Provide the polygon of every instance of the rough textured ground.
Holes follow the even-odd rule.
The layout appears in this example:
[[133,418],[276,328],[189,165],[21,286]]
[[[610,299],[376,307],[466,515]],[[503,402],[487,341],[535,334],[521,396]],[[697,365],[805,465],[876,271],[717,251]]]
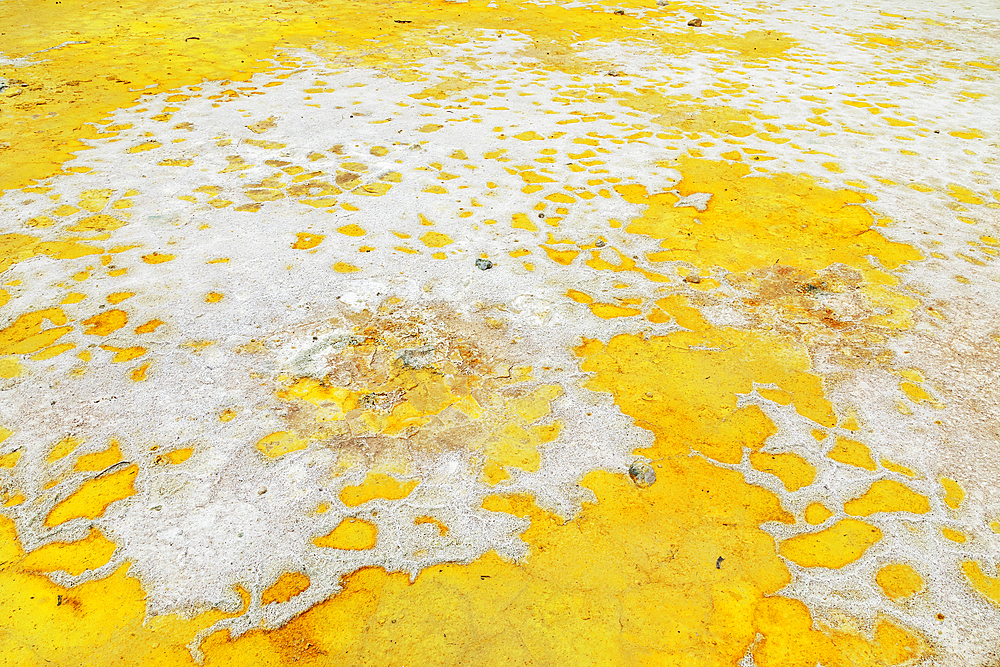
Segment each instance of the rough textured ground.
[[132,1],[0,0],[0,663],[7,665],[635,665],[776,667],[926,665],[985,667],[1000,662],[1000,389],[1000,143],[1000,12],[994,3],[690,3],[616,2]]

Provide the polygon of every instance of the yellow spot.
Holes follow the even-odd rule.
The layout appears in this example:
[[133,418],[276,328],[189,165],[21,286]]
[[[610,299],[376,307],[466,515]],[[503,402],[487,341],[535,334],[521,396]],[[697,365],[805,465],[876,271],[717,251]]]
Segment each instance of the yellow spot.
[[523,229],[529,231],[538,231],[537,227],[524,213],[515,213],[512,217],[512,228],[519,229]]
[[516,138],[523,141],[539,140],[543,140],[546,138],[544,136],[540,135],[533,131],[527,131],[519,134],[513,135],[515,139]]
[[347,236],[355,237],[359,237],[364,236],[367,232],[356,224],[350,224],[338,228],[338,232]]
[[132,154],[144,152],[152,150],[162,146],[161,142],[153,141],[148,141],[133,147],[126,149],[126,152]]
[[440,124],[427,124],[417,129],[420,132],[427,133],[434,132],[441,129],[444,126]]
[[247,125],[247,129],[257,134],[263,133],[270,129],[276,128],[276,123],[274,121],[278,119],[275,117],[269,117],[269,118]]
[[559,264],[566,266],[570,265],[580,253],[580,251],[575,249],[560,250],[543,245],[540,246],[551,260]]
[[306,250],[314,248],[320,244],[324,239],[326,235],[302,232],[296,234],[297,240],[290,246],[294,249]]
[[945,491],[944,503],[953,510],[958,510],[964,500],[965,494],[964,489],[953,479],[942,477],[940,481]]
[[133,465],[112,473],[104,474],[87,481],[73,494],[56,505],[45,519],[45,526],[53,527],[75,518],[84,518],[93,519],[103,515],[104,511],[114,502],[135,494],[134,481],[138,471],[138,465]]
[[303,573],[299,572],[285,572],[275,582],[262,593],[261,605],[266,605],[274,603],[282,603],[287,602],[307,589],[311,583],[309,577]]
[[101,214],[82,219],[70,228],[69,231],[78,232],[99,232],[112,231],[121,227],[127,224],[127,222],[106,214]]
[[896,480],[883,479],[874,482],[868,490],[861,496],[845,503],[844,508],[845,512],[852,515],[866,517],[879,512],[908,512],[922,514],[930,512],[930,505],[927,497],[912,490]]
[[215,292],[210,292],[205,296],[204,301],[207,303],[216,303],[222,300],[225,296],[221,293]]
[[955,137],[965,139],[975,139],[984,138],[985,136],[981,130],[973,128],[965,131],[950,131],[948,134]]
[[841,463],[858,467],[873,471],[878,469],[867,446],[862,443],[837,435],[835,445],[827,455],[830,458]]
[[173,450],[164,454],[157,456],[156,463],[165,464],[170,464],[174,465],[182,463],[191,457],[194,453],[194,449],[189,447]]
[[809,485],[814,481],[816,473],[815,467],[798,454],[790,453],[773,454],[761,452],[753,452],[750,456],[750,463],[756,469],[773,475],[779,478],[787,491],[792,492]]
[[922,578],[911,566],[904,564],[890,564],[881,568],[876,575],[876,582],[888,598],[895,600],[904,598],[919,592],[924,589],[924,582]]
[[606,303],[591,303],[589,307],[593,314],[603,319],[609,319],[639,315],[642,311],[638,309]]
[[24,372],[24,368],[16,358],[12,357],[0,358],[0,378],[7,379],[18,377]]
[[369,473],[361,485],[345,486],[341,491],[339,497],[344,504],[349,507],[356,507],[377,498],[391,500],[397,500],[407,497],[418,484],[418,480],[412,480],[405,483],[401,483],[391,476],[377,473]]
[[959,531],[957,531],[947,527],[942,527],[942,535],[947,539],[957,543],[965,543],[968,539],[966,535]]
[[233,420],[237,415],[237,411],[231,408],[227,408],[220,413],[219,416],[220,421],[224,422],[228,422]]
[[826,521],[833,513],[821,503],[812,503],[806,507],[805,514],[805,519],[808,524],[813,525],[818,525]]
[[159,264],[171,261],[177,257],[175,255],[163,253],[156,252],[142,256],[141,258],[145,263],[152,264]]
[[453,240],[448,236],[444,234],[432,231],[429,231],[419,238],[427,246],[433,248],[441,248],[453,243]]
[[361,519],[355,518],[346,518],[328,534],[314,539],[313,543],[318,547],[322,547],[346,550],[366,550],[374,548],[376,544],[378,531],[377,526]]
[[947,187],[948,195],[962,203],[979,205],[984,203],[982,198],[972,191],[965,187],[955,184],[949,184]]
[[48,255],[56,259],[74,259],[93,254],[100,254],[104,251],[99,247],[71,242],[59,241],[61,242],[43,242],[36,245],[33,250],[34,254],[43,254]]
[[262,454],[270,458],[275,458],[294,451],[305,449],[308,445],[308,440],[286,431],[282,431],[273,433],[260,439],[257,443],[256,447]]
[[45,572],[64,571],[73,576],[78,576],[88,570],[94,570],[109,562],[116,548],[115,543],[109,540],[96,528],[92,527],[87,536],[76,542],[50,542],[26,555],[19,565],[25,570],[35,572]]
[[868,549],[882,538],[882,531],[875,526],[853,519],[843,519],[827,529],[814,533],[798,535],[780,543],[779,550],[782,556],[803,567],[821,567],[839,569],[860,559]]
[[112,189],[94,189],[81,192],[79,199],[79,205],[85,210],[96,213],[104,208],[110,200],[113,193]]
[[44,216],[37,216],[28,220],[24,224],[25,226],[33,228],[41,228],[53,226],[54,222],[50,217],[42,215]]
[[84,333],[90,335],[104,336],[120,329],[126,325],[128,321],[127,315],[123,310],[115,309],[101,313],[82,322],[87,328]]
[[333,265],[334,271],[341,273],[352,273],[359,272],[361,269],[351,264],[343,262],[338,262]]
[[59,302],[59,305],[64,305],[68,304],[79,303],[88,297],[86,294],[82,294],[79,292],[71,292],[65,296],[62,301]]
[[991,577],[984,574],[979,564],[974,561],[967,561],[962,563],[962,571],[976,590],[997,606],[1000,606],[1000,577]]
[[114,439],[110,439],[108,446],[105,450],[79,456],[74,466],[75,470],[82,471],[100,471],[122,460],[122,455],[119,442]]
[[278,149],[285,148],[287,144],[278,142],[256,139],[246,139],[241,143],[265,149]]
[[186,167],[191,166],[195,163],[192,159],[178,158],[173,158],[171,159],[166,159],[162,160],[157,163],[158,166],[167,166]]
[[0,456],[0,468],[7,469],[14,468],[21,456],[21,451],[15,451]]
[[915,477],[917,476],[915,472],[909,468],[895,463],[886,459],[881,459],[881,465],[887,470],[911,477]]
[[911,382],[901,382],[900,388],[912,401],[918,403],[923,402],[927,402],[936,407],[942,407],[940,403],[935,399],[925,390],[921,387]]
[[566,294],[569,298],[578,303],[589,304],[593,302],[593,298],[585,293],[575,290],[569,289]]
[[117,363],[127,362],[142,356],[147,352],[146,348],[139,346],[124,348],[108,345],[100,345],[101,349],[108,351],[114,352],[111,361]]
[[117,304],[136,295],[134,292],[118,292],[110,294],[105,298],[112,304]]
[[142,334],[151,333],[164,324],[165,324],[162,320],[154,319],[136,327],[135,332],[137,334]]
[[70,436],[56,443],[50,451],[46,461],[51,463],[67,456],[73,452],[83,441],[80,439]]

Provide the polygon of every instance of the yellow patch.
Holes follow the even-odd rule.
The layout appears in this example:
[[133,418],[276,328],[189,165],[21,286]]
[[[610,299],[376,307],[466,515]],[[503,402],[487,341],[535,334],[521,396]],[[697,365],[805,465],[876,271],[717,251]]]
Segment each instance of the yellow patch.
[[346,518],[329,533],[321,537],[316,538],[312,541],[317,547],[321,547],[345,550],[368,550],[376,547],[378,530],[376,525],[357,518]]

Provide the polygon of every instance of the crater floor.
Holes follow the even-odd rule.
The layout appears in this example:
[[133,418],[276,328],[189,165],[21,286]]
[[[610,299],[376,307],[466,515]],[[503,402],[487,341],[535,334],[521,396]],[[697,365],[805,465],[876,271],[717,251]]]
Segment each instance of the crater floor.
[[0,663],[13,666],[70,665],[657,665],[711,667],[985,666],[1000,661],[1000,269],[1000,46],[1000,12],[994,3],[744,1],[729,3],[296,0],[230,2],[0,0]]

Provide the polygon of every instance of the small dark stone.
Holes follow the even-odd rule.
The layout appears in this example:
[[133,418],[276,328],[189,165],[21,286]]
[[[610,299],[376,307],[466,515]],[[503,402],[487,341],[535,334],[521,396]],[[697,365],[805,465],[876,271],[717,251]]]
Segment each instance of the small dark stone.
[[606,243],[603,239],[598,239],[595,243],[596,248],[597,247],[605,247]]
[[701,19],[699,18],[694,18],[689,21],[688,21],[687,25],[693,27],[701,27],[703,24]]
[[654,469],[647,463],[643,461],[636,461],[629,467],[629,475],[633,482],[640,488],[647,488],[656,482],[656,475]]
[[545,216],[545,214],[541,212],[538,214],[538,218],[541,219],[543,219]]
[[624,15],[625,13],[626,12],[622,9],[619,9],[614,11],[614,14],[619,15]]
[[701,282],[701,277],[697,275],[692,274],[692,275],[685,276],[683,280],[687,283],[698,284]]
[[493,264],[490,260],[481,258],[476,258],[475,263],[476,267],[484,271],[493,268]]

